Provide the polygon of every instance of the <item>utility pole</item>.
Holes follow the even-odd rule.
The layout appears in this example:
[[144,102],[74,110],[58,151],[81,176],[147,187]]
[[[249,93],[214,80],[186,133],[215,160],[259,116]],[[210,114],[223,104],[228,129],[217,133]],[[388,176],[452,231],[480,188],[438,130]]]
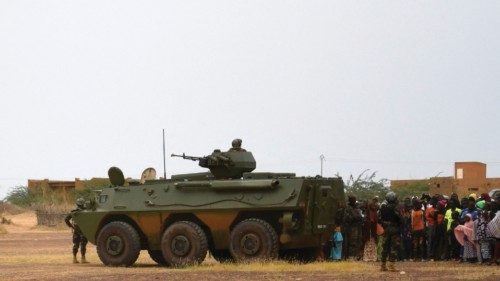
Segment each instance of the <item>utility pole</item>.
[[322,153],[319,158],[320,158],[320,163],[321,167],[320,174],[322,178],[323,176],[323,163],[325,159],[325,157]]
[[163,165],[164,171],[163,175],[165,181],[166,179],[166,168],[165,151],[165,130],[164,128],[162,132],[163,138]]

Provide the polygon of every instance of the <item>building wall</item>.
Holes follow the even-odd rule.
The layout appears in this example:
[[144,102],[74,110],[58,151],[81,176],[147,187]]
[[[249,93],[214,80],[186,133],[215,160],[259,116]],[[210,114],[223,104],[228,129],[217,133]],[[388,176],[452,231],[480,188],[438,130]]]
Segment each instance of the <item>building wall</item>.
[[67,204],[70,200],[68,193],[75,189],[75,181],[61,181],[44,179],[42,180],[36,180],[28,179],[28,188],[36,192],[41,192],[43,198],[47,198],[50,196],[56,195],[62,199]]
[[489,191],[487,186],[486,169],[486,164],[478,162],[456,162],[455,165],[455,169],[456,189],[458,194],[464,194],[465,196],[472,193],[480,194]]
[[[455,178],[458,180],[468,181],[471,182],[476,182],[485,181],[486,177],[486,164],[478,162],[455,162]],[[459,175],[462,174],[462,176]],[[460,172],[461,169],[461,174]]]
[[436,194],[444,194],[449,195],[455,192],[457,192],[455,186],[455,181],[453,177],[434,177],[429,180],[429,194],[433,195]]
[[409,185],[413,183],[428,181],[430,194],[442,194],[449,195],[452,193],[457,193],[461,197],[465,197],[473,193],[479,196],[482,193],[487,193],[492,190],[500,187],[500,178],[487,178],[487,165],[480,162],[456,162],[455,164],[454,177],[434,177],[427,180],[424,179],[420,180],[391,180],[391,188],[396,188]]
[[421,180],[420,179],[418,180],[391,180],[390,183],[391,188],[399,188],[408,186],[413,185],[419,184],[423,184],[427,185],[429,182],[430,181],[425,179]]
[[487,188],[490,190],[496,189],[500,189],[500,178],[488,178],[487,181]]
[[75,186],[76,190],[82,190],[86,188],[96,188],[107,187],[111,186],[111,184],[108,178],[93,178],[89,180],[81,180],[77,177],[75,180]]
[[71,203],[74,199],[70,193],[75,190],[83,190],[86,188],[95,188],[106,187],[110,186],[109,178],[93,178],[89,180],[81,180],[76,177],[75,181],[62,181],[45,179],[41,180],[28,179],[28,188],[36,192],[40,192],[44,198],[50,198],[50,196],[56,195],[62,199],[66,203]]

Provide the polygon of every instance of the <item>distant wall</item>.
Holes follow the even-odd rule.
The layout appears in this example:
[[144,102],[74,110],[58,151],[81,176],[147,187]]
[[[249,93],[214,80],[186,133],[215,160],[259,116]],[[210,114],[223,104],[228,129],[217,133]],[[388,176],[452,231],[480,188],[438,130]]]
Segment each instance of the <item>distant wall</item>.
[[44,199],[52,197],[56,197],[59,199],[56,201],[61,201],[65,204],[73,204],[75,199],[74,194],[75,191],[81,191],[86,189],[90,189],[106,187],[111,185],[111,184],[108,178],[93,178],[89,180],[81,180],[77,178],[73,181],[69,181],[53,180],[45,179],[41,180],[31,179],[28,180],[28,188],[32,191],[36,193],[41,194]]
[[429,182],[429,180],[423,179],[418,179],[416,180],[390,180],[390,185],[391,189],[398,188],[421,184],[423,185],[427,185]]
[[427,183],[429,186],[429,194],[442,194],[449,195],[452,193],[457,193],[461,197],[465,197],[473,193],[479,194],[488,192],[494,189],[500,188],[500,178],[487,178],[487,165],[480,162],[456,162],[455,164],[453,177],[433,177],[429,179],[395,180],[391,180],[391,188],[395,189],[420,183]]

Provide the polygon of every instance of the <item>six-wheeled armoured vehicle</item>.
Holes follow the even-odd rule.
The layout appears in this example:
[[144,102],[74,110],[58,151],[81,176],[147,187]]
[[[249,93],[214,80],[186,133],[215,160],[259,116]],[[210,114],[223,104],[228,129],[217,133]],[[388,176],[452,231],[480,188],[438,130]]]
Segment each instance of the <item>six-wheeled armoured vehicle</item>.
[[108,172],[112,186],[98,191],[87,204],[86,209],[75,214],[74,219],[88,240],[97,246],[98,256],[105,265],[116,266],[130,266],[137,260],[140,250],[147,250],[153,260],[161,265],[180,266],[202,263],[209,251],[216,260],[238,262],[273,259],[281,257],[302,260],[313,260],[319,253],[335,227],[337,213],[344,205],[344,185],[341,178],[299,177],[292,173],[252,172],[257,167],[252,153],[241,148],[241,142],[236,141],[228,152],[217,150],[205,157],[193,157],[184,155],[173,155],[198,162],[201,167],[209,168],[210,172],[174,175],[169,179],[148,180],[144,182],[125,180],[120,168],[112,167]]

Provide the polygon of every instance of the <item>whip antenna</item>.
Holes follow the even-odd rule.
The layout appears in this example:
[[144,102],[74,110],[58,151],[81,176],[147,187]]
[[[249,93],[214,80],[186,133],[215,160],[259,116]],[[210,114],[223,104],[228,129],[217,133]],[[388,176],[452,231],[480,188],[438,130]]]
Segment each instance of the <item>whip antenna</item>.
[[163,128],[163,135],[162,133],[163,137],[163,165],[164,171],[163,176],[164,174],[164,178],[166,181],[166,168],[165,151],[165,131]]

